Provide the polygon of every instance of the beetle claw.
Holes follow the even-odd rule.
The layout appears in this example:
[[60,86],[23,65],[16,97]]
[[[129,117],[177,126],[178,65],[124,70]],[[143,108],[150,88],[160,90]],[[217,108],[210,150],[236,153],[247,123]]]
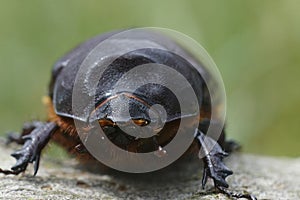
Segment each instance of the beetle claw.
[[40,157],[40,153],[36,155],[34,167],[34,172],[33,176],[37,176],[36,175],[39,168]]
[[17,161],[15,165],[11,168],[11,170],[19,172],[25,171],[29,163],[36,161],[36,144],[30,141],[29,141],[25,143],[22,149],[15,152],[10,155],[17,159]]
[[16,159],[19,159],[22,155],[21,151],[17,151],[13,153],[10,155]]

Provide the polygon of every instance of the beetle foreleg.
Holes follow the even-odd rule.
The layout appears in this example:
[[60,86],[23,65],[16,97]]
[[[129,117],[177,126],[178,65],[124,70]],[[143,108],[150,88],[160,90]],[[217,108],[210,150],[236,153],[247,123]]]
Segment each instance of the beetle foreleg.
[[58,127],[55,123],[49,122],[51,123],[41,123],[36,127],[32,131],[32,132],[22,137],[24,144],[22,148],[12,154],[11,155],[16,158],[17,162],[16,163],[11,169],[11,171],[9,170],[1,170],[0,168],[0,172],[6,174],[14,174],[16,175],[20,173],[25,171],[29,163],[33,163],[34,161],[34,174],[35,176],[37,172],[39,167],[39,161],[41,152],[44,147],[45,147],[52,135]]
[[201,147],[201,151],[200,153],[204,154],[202,159],[204,163],[204,171],[202,183],[202,185],[203,189],[205,185],[207,180],[207,177],[211,177],[213,179],[216,186],[221,186],[227,188],[228,186],[227,182],[226,182],[225,178],[234,173],[229,169],[228,169],[222,161],[224,157],[228,155],[227,153],[223,151],[219,144],[211,138],[207,136],[206,136],[200,131],[199,130],[196,136],[196,137]]
[[256,197],[252,196],[253,195],[248,194],[233,192],[227,189],[228,188],[228,184],[225,179],[228,176],[234,173],[231,170],[227,168],[223,162],[223,158],[227,156],[228,154],[222,150],[221,146],[214,140],[211,138],[205,135],[200,131],[198,129],[196,136],[197,141],[198,140],[199,144],[201,147],[201,152],[199,152],[199,158],[201,156],[200,155],[204,155],[202,159],[204,163],[204,169],[202,181],[202,187],[204,188],[205,185],[207,181],[207,178],[210,177],[213,179],[215,187],[221,192],[229,196],[229,197],[242,198],[246,198],[250,200],[256,200]]

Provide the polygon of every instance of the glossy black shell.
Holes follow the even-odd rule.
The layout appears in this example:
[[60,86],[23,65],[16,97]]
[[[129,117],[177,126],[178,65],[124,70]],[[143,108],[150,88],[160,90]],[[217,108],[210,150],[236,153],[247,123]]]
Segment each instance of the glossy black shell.
[[[109,92],[122,75],[131,69],[138,65],[152,63],[164,64],[174,69],[184,76],[190,83],[198,99],[199,108],[206,107],[210,110],[210,97],[208,93],[207,87],[203,79],[203,75],[208,75],[204,68],[202,67],[200,62],[195,59],[179,45],[174,41],[164,35],[162,35],[145,30],[144,35],[145,41],[154,43],[158,45],[163,46],[164,50],[153,48],[146,48],[133,51],[117,57],[107,69],[104,73],[97,86],[95,97],[95,101],[88,103],[78,110],[75,114],[72,109],[72,95],[76,76],[82,63],[89,53],[102,41],[120,32],[111,32],[97,36],[85,42],[77,47],[67,54],[56,63],[52,71],[52,77],[49,89],[49,96],[52,98],[55,111],[57,115],[76,119],[83,121],[87,121],[92,110],[108,98]],[[138,96],[149,105],[158,104],[162,105],[166,109],[167,115],[167,122],[176,119],[194,114],[195,106],[191,105],[184,112],[180,112],[180,106],[176,98],[172,92],[166,88],[153,84],[149,84],[140,88],[136,91],[136,95]],[[82,96],[89,96],[89,85],[82,89]],[[132,103],[133,112],[139,112],[139,108],[134,108],[134,102]],[[201,74],[194,68],[195,64],[202,70]],[[161,73],[159,78],[163,80],[167,74]],[[97,73],[97,70],[91,69],[88,73]],[[181,88],[183,96],[186,88]],[[177,87],[181,87],[179,84]],[[129,80],[133,82],[134,80]]]

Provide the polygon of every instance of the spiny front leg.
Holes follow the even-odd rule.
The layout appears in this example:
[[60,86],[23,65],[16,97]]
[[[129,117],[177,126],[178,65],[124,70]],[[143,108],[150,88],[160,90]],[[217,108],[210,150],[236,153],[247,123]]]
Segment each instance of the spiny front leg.
[[228,190],[228,184],[225,180],[227,176],[234,174],[229,168],[227,168],[223,162],[223,158],[227,156],[228,154],[222,150],[221,146],[217,142],[211,138],[205,135],[200,131],[198,130],[196,137],[199,143],[201,150],[199,153],[199,157],[203,160],[204,164],[204,169],[202,181],[202,187],[204,188],[208,178],[209,177],[213,179],[215,187],[221,192],[231,197],[240,198],[246,198],[252,200],[256,200],[256,197],[249,194],[238,193]]
[[198,131],[198,133],[196,137],[201,147],[201,152],[199,152],[199,156],[203,157],[202,159],[204,163],[204,170],[202,182],[203,189],[205,185],[208,177],[212,178],[216,186],[221,186],[227,188],[228,188],[228,185],[226,181],[226,177],[234,173],[231,170],[226,167],[222,160],[228,155],[226,152],[224,152],[218,143],[211,138],[207,136],[206,136],[200,131]]
[[11,155],[16,158],[17,162],[16,163],[11,169],[12,170],[4,170],[0,169],[0,172],[6,174],[14,174],[16,175],[20,173],[25,171],[29,163],[33,163],[34,161],[34,174],[35,176],[37,172],[39,167],[39,162],[42,149],[44,148],[50,139],[53,132],[54,133],[56,129],[57,131],[58,126],[54,123],[50,122],[51,123],[42,123],[38,126],[33,129],[31,133],[26,135],[22,137],[24,144],[22,148],[12,154]]

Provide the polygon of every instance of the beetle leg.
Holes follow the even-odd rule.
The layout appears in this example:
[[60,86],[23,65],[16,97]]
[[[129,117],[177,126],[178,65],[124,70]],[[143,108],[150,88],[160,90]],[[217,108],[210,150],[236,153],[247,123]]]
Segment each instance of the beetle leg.
[[202,182],[203,189],[205,185],[207,180],[207,177],[211,177],[214,181],[215,186],[221,186],[227,188],[228,186],[227,182],[226,182],[225,178],[234,173],[229,169],[228,169],[222,161],[224,157],[228,155],[227,153],[223,151],[219,144],[211,138],[207,136],[206,136],[200,131],[199,130],[196,136],[196,137],[198,141],[201,146],[201,153],[205,154],[204,155],[202,159],[204,163],[204,174]]
[[11,132],[7,134],[7,138],[6,143],[7,145],[14,142],[18,144],[23,145],[25,141],[22,137],[31,133],[34,129],[43,124],[43,122],[38,121],[34,121],[32,122],[26,123],[23,125],[23,129],[22,129],[21,133]]
[[23,139],[24,143],[23,147],[19,150],[11,154],[17,160],[15,165],[11,168],[11,172],[10,170],[1,170],[0,168],[0,172],[6,174],[14,174],[16,175],[20,173],[25,171],[29,163],[33,163],[34,161],[34,174],[35,176],[37,172],[39,167],[39,161],[42,149],[45,147],[51,137],[52,133],[54,133],[58,127],[55,123],[51,122],[49,123],[42,123],[38,126],[33,129],[31,133],[24,136],[22,136],[22,141]]
[[221,146],[214,140],[211,138],[205,135],[200,131],[198,130],[196,134],[196,139],[198,140],[199,144],[201,147],[201,152],[199,152],[199,158],[201,154],[205,154],[203,158],[201,157],[204,163],[204,169],[202,181],[202,187],[204,188],[205,185],[207,181],[207,178],[210,177],[213,179],[215,187],[221,192],[229,196],[229,197],[242,198],[246,198],[250,200],[256,200],[256,197],[253,196],[247,193],[239,193],[228,190],[228,184],[225,180],[227,176],[232,175],[233,173],[230,169],[226,167],[222,160],[223,160],[224,157],[228,156],[228,154],[222,150]]

